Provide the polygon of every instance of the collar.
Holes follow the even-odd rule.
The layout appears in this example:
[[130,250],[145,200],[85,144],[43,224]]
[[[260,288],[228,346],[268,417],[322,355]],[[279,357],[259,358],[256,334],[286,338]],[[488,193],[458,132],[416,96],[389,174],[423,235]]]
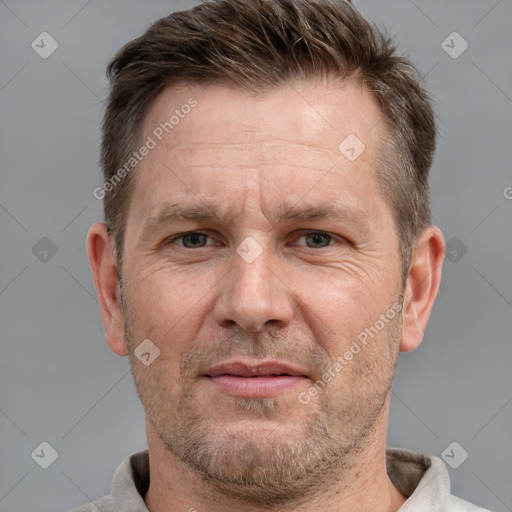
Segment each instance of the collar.
[[[400,508],[400,512],[407,512],[415,510],[424,510],[435,511],[440,510],[450,495],[450,484],[448,472],[442,461],[438,457],[424,455],[407,449],[387,448],[386,453],[386,463],[388,475],[393,483],[407,499],[406,503]],[[150,479],[149,470],[149,454],[147,449],[135,453],[124,459],[114,474],[111,495],[113,511],[134,512],[148,512],[143,499],[149,488]]]

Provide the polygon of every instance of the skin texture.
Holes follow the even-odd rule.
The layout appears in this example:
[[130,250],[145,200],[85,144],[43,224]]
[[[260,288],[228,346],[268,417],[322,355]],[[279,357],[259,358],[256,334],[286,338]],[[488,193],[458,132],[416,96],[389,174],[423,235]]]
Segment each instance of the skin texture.
[[[414,349],[421,341],[440,282],[444,245],[442,234],[436,227],[425,228],[413,253],[405,290],[401,288],[399,243],[390,207],[379,189],[374,165],[384,128],[376,100],[355,81],[335,85],[327,82],[298,82],[258,97],[223,85],[171,87],[160,93],[145,120],[142,141],[193,96],[198,103],[139,164],[127,219],[121,290],[105,224],[95,223],[88,234],[88,253],[95,285],[99,294],[107,343],[116,354],[129,355],[136,386],[146,412],[151,481],[145,501],[150,512],[195,509],[199,511],[395,511],[406,501],[386,475],[385,448],[391,383],[398,354]],[[275,360],[298,367],[306,377],[274,396],[236,397],[219,389],[205,374],[211,366],[236,358],[251,362]],[[299,400],[350,348],[354,339],[394,307],[399,310],[357,354],[306,404]],[[220,218],[164,221],[157,216],[166,202],[217,213]],[[345,208],[344,217],[285,218],[285,213],[297,213],[320,204]],[[365,151],[352,162],[337,147],[351,133],[365,143]],[[148,367],[135,357],[134,349],[147,338],[160,349],[160,355]],[[246,261],[236,247],[259,253],[253,262]],[[179,238],[180,233],[197,232],[196,236]]]

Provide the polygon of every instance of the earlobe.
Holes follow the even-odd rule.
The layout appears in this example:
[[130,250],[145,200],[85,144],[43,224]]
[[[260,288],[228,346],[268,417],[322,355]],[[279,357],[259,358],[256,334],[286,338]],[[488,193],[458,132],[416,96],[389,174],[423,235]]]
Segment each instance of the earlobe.
[[104,223],[95,223],[91,227],[87,236],[87,251],[94,283],[98,296],[100,305],[103,325],[108,346],[113,352],[119,355],[128,355],[124,335],[124,327],[120,296],[120,288],[116,265],[113,258],[107,227]]
[[443,235],[437,227],[429,226],[423,230],[411,255],[411,260],[404,297],[403,312],[403,326],[400,347],[400,352],[408,352],[418,347],[422,340],[424,333],[441,281],[441,273],[445,250]]

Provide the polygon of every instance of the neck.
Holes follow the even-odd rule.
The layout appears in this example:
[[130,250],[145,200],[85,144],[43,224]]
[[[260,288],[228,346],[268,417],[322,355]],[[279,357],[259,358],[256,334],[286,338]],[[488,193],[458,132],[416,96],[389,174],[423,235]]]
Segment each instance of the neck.
[[[386,437],[388,404],[386,404],[371,439],[350,463],[350,467],[347,471],[342,469],[336,474],[326,475],[324,488],[316,490],[308,499],[274,508],[275,512],[311,512],[321,510],[325,512],[353,512],[370,509],[374,512],[396,512],[407,499],[395,487],[389,478],[386,469]],[[150,467],[150,487],[144,499],[149,512],[200,511],[198,512],[262,512],[269,510],[257,507],[250,503],[235,500],[221,493],[165,448],[150,423],[146,421]]]

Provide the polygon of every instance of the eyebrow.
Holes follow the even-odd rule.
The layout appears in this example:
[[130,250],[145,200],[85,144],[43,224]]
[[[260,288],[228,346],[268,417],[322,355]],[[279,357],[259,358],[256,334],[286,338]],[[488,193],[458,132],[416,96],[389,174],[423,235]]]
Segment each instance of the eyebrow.
[[[156,233],[168,226],[180,221],[218,221],[226,225],[231,224],[244,214],[243,212],[235,215],[228,212],[220,212],[219,207],[213,204],[186,205],[178,203],[169,202],[164,204],[156,215],[151,215],[146,219],[143,230],[144,238],[150,238]],[[362,210],[354,210],[346,206],[329,204],[312,205],[308,204],[292,205],[281,205],[276,209],[272,219],[273,225],[286,221],[309,221],[319,219],[332,219],[342,221],[365,233],[369,231],[368,221]]]
[[359,208],[355,209],[345,205],[337,204],[325,204],[313,205],[305,203],[284,208],[282,215],[278,216],[278,222],[285,221],[310,221],[320,219],[330,219],[342,222],[346,225],[350,226],[360,234],[367,236],[371,233],[371,225],[366,210]]

